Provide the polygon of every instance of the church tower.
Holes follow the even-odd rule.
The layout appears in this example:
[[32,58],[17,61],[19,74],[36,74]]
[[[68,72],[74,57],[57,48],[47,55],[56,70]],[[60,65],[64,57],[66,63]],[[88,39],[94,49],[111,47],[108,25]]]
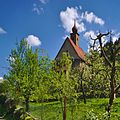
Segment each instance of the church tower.
[[72,41],[73,41],[75,45],[79,46],[79,35],[77,31],[76,24],[75,20],[74,22],[74,25],[72,29],[72,33],[70,33],[70,37]]
[[72,59],[72,66],[75,67],[80,66],[81,63],[85,62],[85,53],[79,45],[79,36],[75,21],[74,22],[74,26],[72,28],[72,33],[70,33],[70,37],[67,37],[64,42],[59,51],[55,59],[55,60],[59,61],[61,59],[63,52],[68,52]]

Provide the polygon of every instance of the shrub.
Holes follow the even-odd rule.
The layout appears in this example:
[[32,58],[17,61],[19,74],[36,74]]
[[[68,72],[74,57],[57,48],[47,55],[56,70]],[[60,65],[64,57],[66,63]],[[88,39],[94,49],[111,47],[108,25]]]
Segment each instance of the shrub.
[[6,95],[2,94],[0,94],[0,104],[3,105],[4,105],[5,102],[7,98]]
[[16,108],[14,112],[14,116],[15,120],[21,120],[21,116],[25,113],[24,110],[24,108],[23,107],[19,107],[17,108]]

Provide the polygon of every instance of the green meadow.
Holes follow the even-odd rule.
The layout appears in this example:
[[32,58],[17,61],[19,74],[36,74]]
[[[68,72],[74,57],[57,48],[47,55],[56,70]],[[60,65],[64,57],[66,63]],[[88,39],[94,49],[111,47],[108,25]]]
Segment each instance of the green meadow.
[[[99,119],[104,120],[105,112],[105,106],[107,106],[108,102],[108,98],[98,98],[94,99],[88,99],[86,104],[85,105],[83,101],[81,101],[75,105],[71,105],[73,104],[67,106],[67,120],[93,120],[92,117],[93,115],[93,117],[97,116],[96,119],[98,118]],[[30,109],[31,113],[34,117],[39,119],[40,120],[62,120],[62,106],[60,102],[51,102],[47,103],[42,103],[44,104],[38,103],[31,103],[30,105]],[[114,104],[112,110],[111,116],[111,120],[120,120],[120,98],[116,98],[114,102]],[[88,119],[89,116],[91,116],[91,118],[92,119]]]

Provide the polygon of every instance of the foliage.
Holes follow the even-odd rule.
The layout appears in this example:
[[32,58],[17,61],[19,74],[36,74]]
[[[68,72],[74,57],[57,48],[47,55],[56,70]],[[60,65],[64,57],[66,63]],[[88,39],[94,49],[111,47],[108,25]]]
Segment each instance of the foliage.
[[0,83],[0,94],[5,94],[7,91],[7,81],[5,80],[1,80]]
[[39,66],[37,80],[38,78],[37,83],[37,85],[35,91],[34,89],[33,99],[35,99],[38,103],[39,101],[43,102],[44,100],[48,100],[53,98],[50,91],[51,85],[52,74],[51,69],[51,62],[49,58],[47,57],[49,56],[43,56],[45,57],[41,57],[39,60]]
[[33,92],[36,88],[36,84],[38,73],[38,67],[39,69],[38,62],[38,50],[33,51],[32,47],[31,47],[28,45],[26,40],[22,40],[21,39],[20,44],[17,44],[17,48],[12,50],[9,58],[9,62],[10,66],[8,75],[5,75],[6,80],[7,78],[8,83],[8,87],[9,97],[11,97],[18,100],[23,99],[25,101],[26,105],[26,109],[28,112],[29,106],[29,101],[30,97],[33,93]]
[[[93,49],[93,51],[95,46],[96,48],[96,40],[98,40],[98,42],[100,49],[95,50],[100,54],[99,56],[104,60],[101,62],[101,66],[106,68],[107,73],[105,74],[108,78],[109,82],[109,87],[110,91],[109,96],[109,103],[107,108],[106,109],[107,113],[108,111],[108,115],[110,120],[111,110],[115,96],[116,93],[118,93],[120,87],[120,83],[118,74],[120,73],[119,70],[119,66],[120,66],[119,62],[120,58],[119,60],[120,50],[120,38],[118,38],[115,42],[115,44],[112,40],[111,35],[111,33],[109,32],[105,34],[99,33],[96,38],[97,39],[92,39],[94,40]],[[110,33],[110,39],[104,46],[103,44],[102,37],[105,36],[109,35]],[[93,68],[95,67],[94,65]],[[98,60],[97,62],[99,62]],[[99,71],[99,68],[98,69]]]
[[88,59],[90,63],[90,67],[89,65],[88,70],[89,71],[87,75],[89,76],[87,76],[88,78],[88,87],[89,85],[88,89],[90,92],[90,96],[95,97],[108,97],[109,95],[109,74],[108,70],[104,64],[104,61],[102,57],[100,57],[100,55],[98,51],[95,51],[91,50],[89,56],[88,54]]
[[[76,93],[75,86],[77,86],[77,81],[73,74],[72,73],[71,66],[72,68],[72,60],[71,62],[70,57],[67,53],[63,53],[62,57],[60,61],[54,61],[53,65],[54,71],[53,69],[54,74],[52,75],[54,75],[54,79],[52,81],[53,85],[52,83],[55,93],[54,95],[59,99],[64,97],[65,95],[68,98],[73,96],[77,94],[74,93]],[[57,69],[58,71],[55,70]]]
[[77,81],[75,77],[72,73],[71,70],[72,72],[71,68],[72,70],[72,63],[71,58],[68,53],[63,53],[61,59],[58,61],[54,61],[53,68],[54,68],[53,72],[55,73],[54,76],[55,74],[53,81],[52,79],[53,86],[55,93],[54,95],[59,99],[61,100],[63,108],[63,120],[66,120],[66,114],[67,106],[66,108],[67,102],[67,101],[71,99],[75,99],[75,98],[77,94],[76,95],[76,91],[75,87],[77,86]]

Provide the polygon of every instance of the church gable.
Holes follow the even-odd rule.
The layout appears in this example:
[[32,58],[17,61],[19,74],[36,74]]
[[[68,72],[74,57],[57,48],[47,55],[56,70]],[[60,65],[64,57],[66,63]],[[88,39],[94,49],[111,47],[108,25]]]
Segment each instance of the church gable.
[[73,59],[80,59],[74,48],[70,42],[69,38],[67,37],[61,48],[56,57],[56,59],[59,59],[57,60],[61,59],[63,51],[64,52],[68,52]]

